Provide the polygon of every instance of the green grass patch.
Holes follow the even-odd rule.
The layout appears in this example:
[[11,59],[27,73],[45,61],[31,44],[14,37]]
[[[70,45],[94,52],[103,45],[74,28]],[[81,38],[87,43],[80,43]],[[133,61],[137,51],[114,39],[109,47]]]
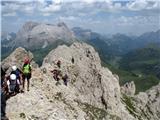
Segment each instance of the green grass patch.
[[87,103],[76,102],[79,104],[79,105],[89,117],[90,120],[103,120],[109,117],[110,119],[117,120],[121,120],[121,118],[115,115],[110,114],[105,110],[94,106]]
[[136,86],[136,93],[141,92],[139,91],[143,92],[147,90],[153,86],[157,85],[160,81],[160,79],[155,76],[156,75],[150,74],[146,75],[140,72],[139,70],[131,72],[132,71],[121,70],[123,69],[116,68],[113,66],[109,64],[107,64],[103,62],[102,61],[102,66],[109,68],[112,72],[113,73],[118,75],[119,77],[119,82],[121,86],[125,84],[127,82],[135,81],[134,82]]
[[26,118],[26,117],[25,113],[20,113],[20,118]]

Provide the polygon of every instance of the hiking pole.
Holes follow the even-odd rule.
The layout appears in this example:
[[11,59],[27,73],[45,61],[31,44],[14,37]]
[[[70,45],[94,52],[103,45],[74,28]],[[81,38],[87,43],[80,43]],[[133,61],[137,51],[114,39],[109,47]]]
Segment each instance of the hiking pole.
[[29,44],[31,37],[30,33],[28,36],[27,45],[28,49],[27,47],[28,59],[29,57]]

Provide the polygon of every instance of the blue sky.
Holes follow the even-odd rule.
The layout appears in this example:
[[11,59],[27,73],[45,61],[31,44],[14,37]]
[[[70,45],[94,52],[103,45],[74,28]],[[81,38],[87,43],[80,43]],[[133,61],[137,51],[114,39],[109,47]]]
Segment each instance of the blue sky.
[[1,4],[2,18],[2,31],[11,32],[17,32],[24,23],[28,21],[34,21],[38,22],[55,24],[59,22],[65,22],[69,28],[76,27],[81,27],[93,30],[93,31],[98,32],[104,34],[109,34],[122,33],[135,35],[139,35],[145,32],[151,31],[155,31],[160,29],[160,0],[48,0],[50,1],[42,0],[18,0],[14,1],[2,0]]

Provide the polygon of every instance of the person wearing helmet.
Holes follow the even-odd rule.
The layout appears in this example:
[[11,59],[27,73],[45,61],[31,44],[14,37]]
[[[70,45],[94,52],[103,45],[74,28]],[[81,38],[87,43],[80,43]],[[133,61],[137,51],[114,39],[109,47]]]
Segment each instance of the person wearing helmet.
[[19,83],[22,83],[22,71],[21,70],[17,68],[18,67],[14,65],[13,67],[12,65],[12,69],[11,74],[15,74],[17,79],[21,82]]
[[9,89],[9,93],[13,95],[14,95],[19,92],[19,85],[20,83],[18,79],[17,81],[17,78],[15,74],[11,74],[9,80],[8,79],[7,84]]
[[[22,71],[19,69],[18,69],[16,65],[14,65],[12,66],[12,70],[10,74],[10,75],[13,74],[17,75],[16,76],[16,79],[19,80],[20,84],[20,88],[22,84]],[[21,89],[21,91],[22,91],[22,90]]]
[[28,58],[27,57],[24,61],[23,69],[23,73],[22,77],[23,81],[23,91],[25,88],[25,79],[27,79],[27,91],[29,91],[29,87],[31,75],[31,67],[30,62]]
[[27,56],[24,60],[24,64],[29,64],[30,62],[29,58]]

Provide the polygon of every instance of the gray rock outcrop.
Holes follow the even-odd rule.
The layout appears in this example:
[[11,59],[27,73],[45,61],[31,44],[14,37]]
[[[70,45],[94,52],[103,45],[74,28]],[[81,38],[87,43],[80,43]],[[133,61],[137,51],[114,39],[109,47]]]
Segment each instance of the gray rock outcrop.
[[134,103],[136,110],[135,110],[138,114],[139,118],[142,118],[148,120],[159,120],[160,118],[160,82],[159,84],[153,87],[145,92],[141,92],[137,95],[134,98]]
[[[141,93],[135,96],[128,96],[124,94],[121,94],[121,92],[117,75],[113,75],[110,70],[101,66],[101,62],[98,53],[90,46],[84,43],[75,43],[68,47],[64,45],[60,46],[56,49],[51,51],[44,59],[42,66],[40,68],[36,67],[33,68],[33,75],[31,81],[31,86],[30,91],[22,94],[19,94],[11,98],[7,102],[7,116],[12,120],[59,120],[63,119],[70,120],[89,120],[93,119],[98,120],[137,120],[139,119],[146,120],[150,118],[150,120],[157,120],[160,118],[159,113],[160,110],[159,103],[160,98],[159,97],[160,85],[156,86],[149,90],[145,93]],[[58,86],[56,83],[51,72],[53,69],[61,70],[61,76],[68,74],[68,84],[69,85],[65,86],[61,77]],[[61,64],[60,69],[57,65],[57,60],[61,60]],[[145,109],[150,113],[146,114],[142,114]],[[12,54],[6,59],[12,58],[16,54]],[[9,60],[4,60],[3,65],[9,62]],[[17,64],[21,64],[21,62],[17,62]],[[146,105],[148,105],[150,109],[148,109]]]
[[134,82],[135,81],[130,81],[132,82],[127,83],[129,82],[125,83],[122,87],[121,85],[121,92],[124,94],[131,96],[135,95],[136,88]]
[[8,74],[11,70],[11,66],[15,65],[20,69],[22,69],[23,63],[24,65],[24,60],[25,58],[29,58],[31,61],[31,65],[35,68],[39,67],[38,66],[33,60],[33,55],[30,51],[26,51],[24,48],[20,47],[16,49],[14,49],[16,50],[9,55],[11,56],[9,56],[1,62],[2,67],[5,71],[6,69]]

